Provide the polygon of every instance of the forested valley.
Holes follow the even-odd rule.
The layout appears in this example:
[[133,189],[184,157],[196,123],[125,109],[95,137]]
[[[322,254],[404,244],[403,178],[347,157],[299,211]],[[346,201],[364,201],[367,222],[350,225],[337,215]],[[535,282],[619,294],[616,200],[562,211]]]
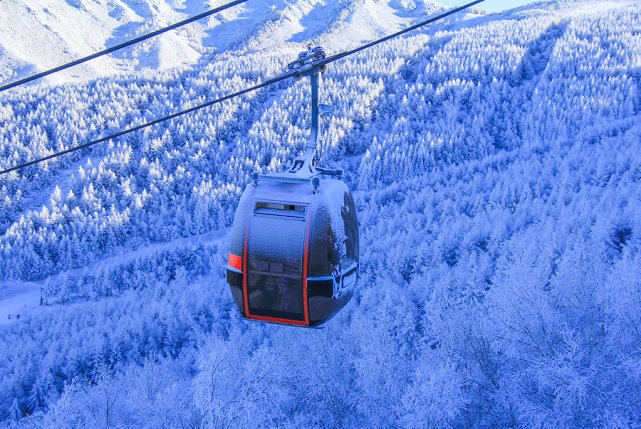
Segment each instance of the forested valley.
[[[0,327],[0,426],[8,428],[241,427],[641,427],[641,7],[634,2],[547,1],[497,14],[477,12],[384,43],[332,64],[322,83],[321,99],[335,108],[323,121],[322,166],[346,169],[345,180],[354,192],[360,225],[360,279],[349,305],[319,331],[242,321],[225,280],[229,232],[238,200],[252,173],[276,171],[301,152],[310,133],[309,80],[288,81],[93,147],[0,176],[0,299],[20,284],[41,284],[43,303]],[[244,89],[282,72],[303,46],[289,42],[255,49],[279,20],[289,19],[285,9],[256,27],[246,38],[254,41],[192,66],[105,77],[85,83],[28,86],[0,93],[0,169],[7,168]],[[351,1],[327,12],[327,22],[343,22],[369,3]],[[339,24],[327,27],[315,42],[342,34]]]

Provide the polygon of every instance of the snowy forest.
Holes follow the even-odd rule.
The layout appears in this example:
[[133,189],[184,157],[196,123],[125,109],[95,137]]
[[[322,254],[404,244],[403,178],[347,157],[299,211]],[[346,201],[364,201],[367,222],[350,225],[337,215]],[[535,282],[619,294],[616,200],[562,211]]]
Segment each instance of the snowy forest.
[[[310,130],[310,79],[290,80],[86,149],[0,176],[0,428],[298,428],[641,427],[641,4],[633,1],[549,0],[495,14],[477,8],[332,63],[322,82],[321,101],[335,107],[323,120],[322,167],[343,168],[358,210],[361,252],[359,280],[350,304],[319,330],[246,322],[237,310],[225,279],[230,231],[238,201],[253,172],[278,171],[304,149]],[[398,25],[406,26],[445,8],[426,0],[276,2],[248,28],[237,16],[218,14],[209,25],[237,25],[237,40],[224,49],[197,47],[202,56],[192,63],[166,68],[139,67],[95,79],[26,85],[0,93],[0,170],[206,102],[278,75],[309,42],[324,45],[330,55],[382,36],[367,26],[366,13],[390,9]],[[21,309],[18,320],[1,302],[25,291],[39,290],[39,304]],[[282,32],[308,17],[304,31],[290,37]],[[86,11],[90,0],[75,0],[76,7]],[[127,52],[142,57],[151,45]],[[112,2],[151,5],[151,0]]]

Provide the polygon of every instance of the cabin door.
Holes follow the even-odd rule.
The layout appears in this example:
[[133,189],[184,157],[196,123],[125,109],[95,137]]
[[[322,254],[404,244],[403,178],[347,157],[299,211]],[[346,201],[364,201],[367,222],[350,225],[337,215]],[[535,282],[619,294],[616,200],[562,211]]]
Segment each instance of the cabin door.
[[303,265],[306,224],[306,206],[278,203],[259,203],[255,204],[254,211],[250,218],[247,254],[248,271],[247,280],[247,289],[249,316],[258,316],[265,318],[304,321],[303,288]]

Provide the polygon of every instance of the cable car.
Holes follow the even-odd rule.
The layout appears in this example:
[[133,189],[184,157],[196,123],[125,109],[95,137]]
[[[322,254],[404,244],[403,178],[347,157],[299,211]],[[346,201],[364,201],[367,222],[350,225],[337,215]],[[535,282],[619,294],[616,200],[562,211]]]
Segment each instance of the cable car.
[[310,139],[303,155],[295,159],[293,165],[285,171],[267,174],[252,173],[252,181],[244,190],[237,208],[231,233],[227,277],[235,302],[244,318],[266,322],[313,327],[323,324],[344,307],[351,298],[358,278],[359,258],[359,235],[356,209],[352,195],[346,184],[341,180],[342,170],[330,170],[317,166],[316,149],[319,138],[320,116],[331,111],[331,107],[318,104],[318,94],[321,77],[327,70],[327,65],[313,64],[325,57],[321,47],[310,47],[306,53],[301,53],[296,61],[288,68],[295,78],[310,77],[312,89],[312,123]]

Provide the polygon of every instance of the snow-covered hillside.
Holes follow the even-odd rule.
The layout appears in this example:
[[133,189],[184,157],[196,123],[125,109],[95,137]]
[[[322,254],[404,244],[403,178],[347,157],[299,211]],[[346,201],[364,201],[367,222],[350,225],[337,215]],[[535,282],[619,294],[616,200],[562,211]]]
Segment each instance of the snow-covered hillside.
[[[324,125],[322,165],[346,168],[360,218],[362,278],[350,304],[320,331],[249,323],[240,319],[224,279],[228,233],[238,199],[252,171],[273,171],[301,151],[309,132],[309,83],[288,81],[93,148],[0,177],[0,310],[17,313],[0,325],[0,414],[5,427],[544,427],[641,426],[641,340],[641,240],[641,5],[636,1],[546,1],[491,16],[478,9],[334,63],[324,79],[321,97],[336,108]],[[332,54],[404,27],[440,9],[440,5],[421,1],[251,2],[180,31],[48,81],[0,93],[0,169],[210,100],[280,73],[308,41],[322,44]],[[28,5],[2,0],[0,13],[0,71],[5,82],[113,44],[220,4],[142,0]],[[21,308],[12,302],[40,287],[43,306]],[[46,43],[26,36],[47,31]]]
[[[368,0],[327,2],[320,0],[303,0],[299,2],[252,0],[210,17],[106,57],[101,58],[46,78],[52,83],[75,82],[113,75],[129,75],[137,70],[159,70],[207,63],[215,56],[231,50],[236,55],[249,51],[281,50],[288,45],[296,53],[303,42],[322,41],[330,49],[336,50],[375,39],[423,19],[430,13],[444,8],[431,0],[379,2]],[[54,3],[42,0],[25,3],[12,0],[5,0],[0,5],[0,82],[14,80],[40,72],[115,45],[213,8],[227,4],[227,0],[211,0],[200,2],[184,0],[171,2],[132,0],[78,0]]]

